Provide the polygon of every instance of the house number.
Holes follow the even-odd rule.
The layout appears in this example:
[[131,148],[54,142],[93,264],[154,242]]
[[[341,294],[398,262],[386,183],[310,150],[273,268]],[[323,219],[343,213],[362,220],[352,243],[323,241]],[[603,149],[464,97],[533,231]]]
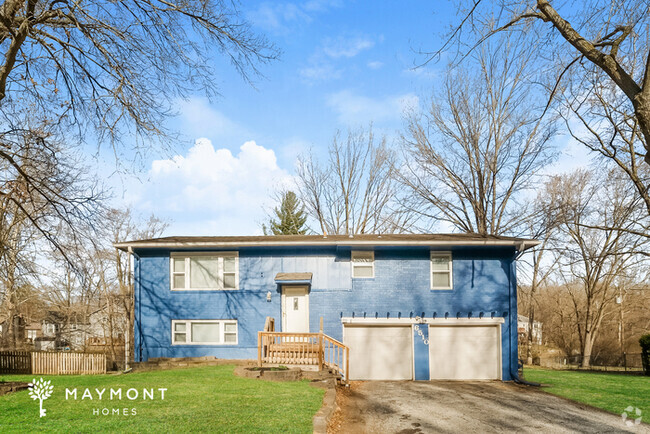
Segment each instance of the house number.
[[420,329],[419,325],[414,325],[414,329],[422,339],[424,344],[427,345],[429,345],[429,341],[428,339],[424,337],[424,333]]
[[293,300],[293,306],[294,310],[298,310],[298,297],[294,297]]

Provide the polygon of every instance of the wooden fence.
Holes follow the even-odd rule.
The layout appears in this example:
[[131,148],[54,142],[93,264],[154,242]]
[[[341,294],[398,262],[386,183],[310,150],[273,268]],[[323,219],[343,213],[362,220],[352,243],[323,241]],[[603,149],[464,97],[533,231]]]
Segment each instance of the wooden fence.
[[31,352],[27,351],[2,351],[0,354],[0,374],[31,374]]
[[61,352],[39,352],[10,351],[6,352],[0,352],[0,374],[34,374],[67,375],[76,374],[101,374],[106,373],[106,355],[95,353]]

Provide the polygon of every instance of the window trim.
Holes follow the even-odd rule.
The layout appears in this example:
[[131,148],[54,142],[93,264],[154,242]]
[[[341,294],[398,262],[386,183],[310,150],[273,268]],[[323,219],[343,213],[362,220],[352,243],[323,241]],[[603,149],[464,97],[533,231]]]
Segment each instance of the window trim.
[[[197,319],[185,319],[183,320],[171,320],[171,345],[174,346],[184,345],[201,346],[235,346],[239,344],[239,333],[238,320],[230,319],[211,320]],[[220,342],[202,342],[196,343],[191,341],[191,327],[192,323],[219,323],[219,334]],[[235,342],[225,342],[225,324],[229,324],[234,323],[236,327],[235,338],[236,338]],[[186,333],[186,342],[175,342],[174,337],[175,333]],[[175,332],[175,325],[179,323],[184,323],[186,327],[185,332]]]
[[[239,290],[239,256],[237,251],[212,251],[210,252],[171,252],[169,263],[170,291],[226,291]],[[217,279],[221,287],[197,288],[192,288],[190,280],[190,265],[191,259],[197,257],[214,257],[218,259]],[[235,257],[235,269],[234,273],[235,279],[235,284],[234,288],[224,288],[224,264],[223,257]],[[180,274],[185,276],[185,288],[174,288],[174,276]],[[184,258],[185,270],[181,273],[174,271],[174,260],[179,258]]]
[[[374,250],[351,250],[351,260],[350,258],[351,266],[351,277],[354,279],[370,279],[375,278],[375,259]],[[362,265],[355,265],[354,259],[355,255],[362,254],[367,254],[370,253],[372,262],[368,263],[369,262],[363,263],[355,263],[358,264],[364,264]],[[371,276],[355,276],[355,268],[359,267],[359,266],[367,268],[370,263],[372,273]]]
[[[429,276],[430,280],[430,290],[453,290],[453,256],[451,251],[430,251],[430,272]],[[449,286],[444,287],[442,286],[434,286],[433,279],[433,272],[434,274],[433,265],[433,257],[441,257],[448,258],[449,264],[449,271],[448,269],[449,277]],[[441,273],[441,271],[437,271],[435,272]]]

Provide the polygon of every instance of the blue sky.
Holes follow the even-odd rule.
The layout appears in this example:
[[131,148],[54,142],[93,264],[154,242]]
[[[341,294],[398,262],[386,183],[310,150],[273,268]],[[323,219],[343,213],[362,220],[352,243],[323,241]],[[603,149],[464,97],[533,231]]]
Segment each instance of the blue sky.
[[[209,101],[200,93],[177,103],[179,115],[169,120],[169,126],[181,135],[174,155],[150,153],[138,178],[112,177],[116,206],[128,206],[142,215],[155,214],[171,223],[166,235],[247,235],[261,233],[261,224],[266,218],[263,208],[273,205],[269,198],[278,186],[292,185],[296,156],[311,149],[318,154],[326,148],[335,132],[373,124],[375,132],[395,139],[401,130],[403,110],[423,104],[442,79],[445,66],[442,62],[414,69],[424,58],[416,52],[438,48],[444,28],[456,20],[453,3],[446,1],[372,2],[314,1],[304,2],[244,2],[241,10],[255,30],[265,34],[282,52],[280,60],[260,68],[265,77],[256,79],[252,88],[225,61],[216,79],[222,96]],[[585,154],[581,148],[569,145],[566,152],[581,161]]]

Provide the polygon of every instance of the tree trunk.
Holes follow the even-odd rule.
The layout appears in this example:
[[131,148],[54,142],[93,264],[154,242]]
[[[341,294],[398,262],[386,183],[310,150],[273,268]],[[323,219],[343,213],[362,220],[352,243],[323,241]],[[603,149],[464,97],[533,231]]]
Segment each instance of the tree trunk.
[[650,166],[650,101],[643,91],[636,95],[633,101],[636,117],[639,123],[639,126],[645,138],[645,148],[646,152],[644,160]]
[[581,368],[590,368],[591,364],[590,365],[590,361],[593,345],[593,334],[591,330],[585,331],[584,344],[582,354]]
[[[532,351],[533,335],[534,313],[534,308],[531,300],[531,304],[529,308],[528,326],[527,343],[527,364],[531,366],[533,362]],[[531,298],[532,300],[532,293]]]

